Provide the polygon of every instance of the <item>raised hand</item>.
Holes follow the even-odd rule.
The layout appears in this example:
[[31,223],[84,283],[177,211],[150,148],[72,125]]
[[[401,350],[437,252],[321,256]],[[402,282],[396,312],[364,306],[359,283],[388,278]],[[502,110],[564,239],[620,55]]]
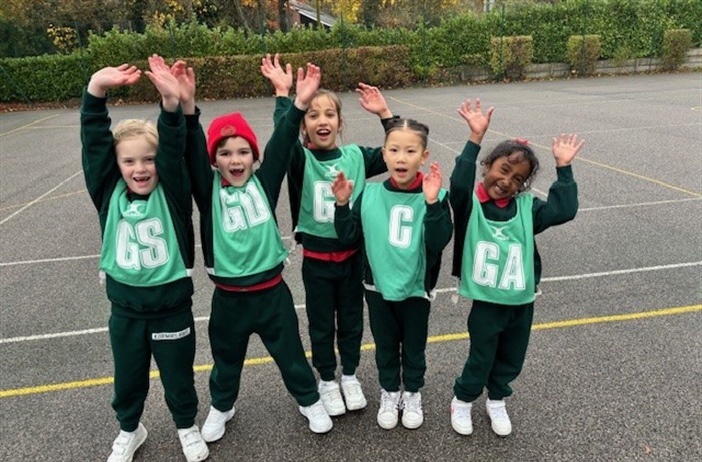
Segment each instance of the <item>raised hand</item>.
[[384,97],[378,88],[361,82],[360,81],[355,91],[360,95],[359,102],[364,109],[369,112],[377,115],[381,118],[388,118],[392,117],[392,113],[389,108]]
[[442,177],[440,167],[437,162],[431,163],[429,173],[424,175],[423,182],[423,192],[425,196],[425,199],[428,204],[433,204],[438,201],[438,197],[442,184]]
[[134,66],[125,63],[117,67],[106,67],[97,71],[92,75],[87,88],[88,92],[95,97],[104,98],[108,89],[133,85],[137,83],[141,76],[141,71]]
[[180,94],[180,86],[177,78],[171,74],[170,68],[166,65],[164,59],[160,56],[154,53],[148,60],[150,71],[144,72],[152,82],[162,96],[162,104],[165,111],[174,112],[177,108],[179,104]]
[[273,60],[271,60],[271,55],[267,54],[261,61],[261,72],[265,77],[269,79],[276,92],[276,96],[288,96],[293,84],[293,78],[292,67],[290,63],[286,64],[284,69],[280,64],[279,55],[277,52],[274,56]]
[[494,108],[495,107],[490,107],[484,115],[482,111],[480,98],[476,98],[474,107],[472,108],[470,99],[466,99],[458,109],[458,113],[468,123],[471,133],[469,139],[479,145],[487,131]]
[[178,60],[171,66],[170,71],[173,76],[178,80],[180,92],[180,102],[183,109],[183,113],[191,115],[196,113],[195,103],[196,83],[194,71],[192,67],[188,67],[186,62],[182,60]]
[[336,199],[336,203],[341,206],[346,205],[349,201],[353,191],[353,183],[346,178],[342,170],[337,175],[334,181],[331,186],[332,190]]
[[562,134],[558,137],[553,138],[552,147],[552,151],[556,162],[556,166],[559,167],[570,165],[572,161],[584,144],[585,139],[577,140],[577,134],[571,133],[573,134]]
[[298,68],[297,75],[295,106],[301,109],[306,110],[315,94],[319,88],[321,81],[321,71],[319,67],[311,63],[307,63],[306,68],[306,73],[302,68]]

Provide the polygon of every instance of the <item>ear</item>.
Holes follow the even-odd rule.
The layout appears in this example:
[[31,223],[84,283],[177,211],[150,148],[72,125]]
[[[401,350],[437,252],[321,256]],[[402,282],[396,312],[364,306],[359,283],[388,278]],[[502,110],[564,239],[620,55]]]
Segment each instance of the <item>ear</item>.
[[421,157],[421,165],[425,165],[426,162],[429,157],[430,154],[428,150],[424,150]]

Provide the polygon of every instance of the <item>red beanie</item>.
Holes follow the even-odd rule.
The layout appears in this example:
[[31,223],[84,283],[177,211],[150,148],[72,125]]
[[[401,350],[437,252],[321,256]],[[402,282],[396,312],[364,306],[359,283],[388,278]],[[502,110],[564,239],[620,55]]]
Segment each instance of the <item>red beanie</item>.
[[211,163],[215,164],[215,155],[217,146],[222,139],[229,137],[241,137],[249,143],[253,153],[254,161],[259,160],[259,151],[256,136],[248,123],[240,113],[232,113],[215,118],[211,123],[208,129],[207,138],[207,148]]

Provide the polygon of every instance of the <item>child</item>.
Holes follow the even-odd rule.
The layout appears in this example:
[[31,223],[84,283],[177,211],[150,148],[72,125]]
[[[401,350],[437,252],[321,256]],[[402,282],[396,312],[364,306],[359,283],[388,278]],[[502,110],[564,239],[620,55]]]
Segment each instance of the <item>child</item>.
[[260,159],[256,136],[247,122],[239,112],[216,117],[209,126],[206,144],[200,135],[200,148],[191,153],[194,158],[188,157],[194,195],[201,214],[201,230],[205,263],[209,275],[215,285],[209,328],[209,334],[214,364],[210,377],[211,408],[202,430],[203,438],[209,442],[220,440],[225,432],[225,425],[235,414],[234,404],[238,396],[242,369],[250,336],[257,333],[280,369],[286,387],[298,402],[300,411],[309,421],[309,428],[316,433],[327,433],[333,425],[320,400],[313,372],[306,358],[299,334],[298,321],[291,293],[281,274],[287,255],[278,230],[274,212],[288,164],[290,151],[297,138],[299,124],[320,80],[319,68],[308,63],[306,76],[299,68],[295,102],[276,129],[266,147],[260,168],[254,171],[254,163]]
[[450,191],[451,203],[454,213],[456,235],[454,253],[453,274],[460,277],[460,295],[474,300],[467,323],[470,340],[470,351],[461,375],[455,381],[451,412],[452,427],[458,434],[469,435],[473,432],[471,413],[472,405],[486,387],[488,391],[486,406],[493,431],[500,436],[510,435],[512,428],[503,399],[511,395],[510,383],[518,376],[523,366],[531,328],[535,293],[540,277],[540,261],[533,236],[551,227],[573,220],[578,208],[577,188],[570,164],[584,143],[573,134],[554,138],[552,145],[558,179],[551,187],[547,202],[526,193],[540,165],[535,155],[525,140],[508,140],[501,143],[482,161],[483,179],[474,190],[477,157],[482,139],[487,130],[494,108],[482,113],[480,99],[472,109],[470,99],[464,102],[457,112],[468,122],[471,134],[451,176]]
[[[303,246],[302,273],[306,296],[306,308],[312,351],[312,362],[320,377],[318,389],[328,415],[335,416],[365,408],[367,402],[355,373],[360,361],[360,351],[363,329],[362,260],[357,244],[345,244],[340,241],[334,228],[334,199],[330,186],[341,169],[355,185],[353,200],[361,193],[366,179],[387,171],[380,148],[367,148],[351,144],[338,147],[337,138],[342,130],[341,102],[337,95],[327,90],[319,90],[311,102],[301,127],[304,143],[295,145],[288,175],[289,193],[293,223],[297,239]],[[269,64],[264,75],[269,78],[276,91],[276,107],[274,118],[276,122],[290,104],[288,94],[292,81],[289,69],[282,70],[277,53],[272,64],[268,55]],[[366,110],[379,116],[383,125],[394,118],[379,89],[359,82],[360,103]],[[336,380],[337,359],[334,347],[336,338],[342,370],[340,385]]]
[[87,188],[99,215],[103,243],[99,266],[105,276],[107,295],[112,304],[109,329],[114,361],[114,395],[112,403],[122,430],[114,442],[108,462],[128,462],[146,439],[148,433],[140,420],[149,387],[149,368],[152,354],[158,365],[167,403],[176,425],[184,454],[189,462],[202,461],[208,457],[209,451],[195,423],[198,401],[194,385],[195,332],[192,311],[193,284],[190,275],[194,258],[194,250],[189,181],[183,166],[183,156],[185,127],[179,103],[179,86],[157,55],[149,57],[150,71],[145,72],[162,96],[161,111],[157,127],[145,120],[122,120],[111,133],[106,101],[107,90],[137,83],[142,72],[133,66],[106,67],[93,74],[83,96],[81,111],[82,162]]
[[[371,330],[376,344],[376,359],[382,391],[377,421],[383,429],[392,429],[398,424],[399,410],[403,410],[402,425],[414,430],[423,423],[420,388],[424,385],[425,357],[431,294],[437,281],[443,249],[451,239],[452,225],[447,191],[441,188],[442,178],[438,163],[432,163],[429,174],[423,175],[419,170],[429,156],[427,149],[428,127],[413,120],[398,119],[389,125],[383,149],[383,156],[391,176],[384,183],[368,183],[350,209],[355,185],[347,179],[344,172],[340,172],[332,186],[336,201],[335,228],[342,242],[347,245],[363,243],[366,257],[365,284]],[[399,392],[404,383],[404,393]]]

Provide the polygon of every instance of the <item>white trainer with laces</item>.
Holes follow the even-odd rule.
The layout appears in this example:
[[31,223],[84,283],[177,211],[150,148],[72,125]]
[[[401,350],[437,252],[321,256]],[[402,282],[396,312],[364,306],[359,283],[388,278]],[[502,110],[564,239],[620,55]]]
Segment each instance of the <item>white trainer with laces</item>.
[[229,411],[223,412],[211,406],[209,413],[203,426],[201,432],[203,438],[205,442],[213,442],[222,438],[226,429],[225,427],[226,423],[232,419],[236,411],[234,405]]
[[382,428],[388,430],[395,428],[398,422],[399,410],[401,395],[399,391],[395,392],[389,392],[383,389],[382,388],[379,410],[377,416],[378,425]]
[[209,450],[207,445],[203,438],[196,424],[191,427],[183,429],[178,429],[178,434],[181,444],[183,452],[188,462],[199,462],[205,460],[209,455]]
[[108,459],[108,462],[132,462],[135,453],[139,447],[143,444],[147,437],[148,433],[143,424],[139,423],[137,429],[132,432],[121,431],[113,443],[112,452]]
[[299,412],[309,420],[309,427],[312,432],[320,434],[329,432],[333,427],[333,423],[326,411],[321,399],[309,406],[299,406]]
[[508,414],[506,410],[506,405],[504,400],[492,400],[488,399],[486,402],[486,409],[491,421],[491,427],[496,434],[500,436],[506,436],[510,434],[512,430],[511,422]]
[[405,428],[410,429],[417,429],[423,424],[423,414],[421,398],[421,392],[410,392],[404,391],[402,397],[401,406],[402,412],[402,423]]
[[365,397],[360,383],[355,375],[350,376],[342,375],[341,384],[341,389],[345,400],[346,408],[350,411],[360,410],[367,406],[367,401]]
[[454,396],[450,406],[451,416],[451,423],[453,430],[462,435],[471,435],[473,432],[472,418],[471,414],[472,410],[472,402],[467,402],[460,400]]
[[341,395],[339,384],[335,381],[326,381],[320,380],[318,386],[318,391],[322,402],[328,416],[338,416],[343,414],[347,411]]

